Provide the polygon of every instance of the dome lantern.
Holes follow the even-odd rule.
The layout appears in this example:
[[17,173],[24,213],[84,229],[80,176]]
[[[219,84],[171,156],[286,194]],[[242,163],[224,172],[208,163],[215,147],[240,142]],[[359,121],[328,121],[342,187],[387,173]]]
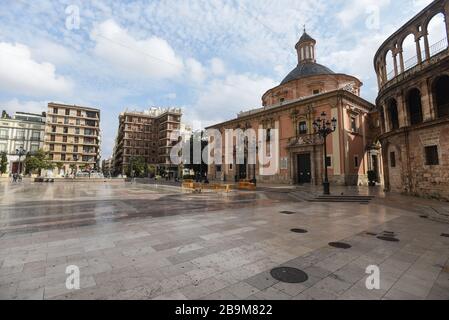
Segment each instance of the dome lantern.
[[315,48],[316,40],[307,34],[305,27],[304,26],[304,30],[303,34],[299,40],[295,47],[297,51],[298,59],[298,64],[307,63],[314,63],[316,62],[315,53]]

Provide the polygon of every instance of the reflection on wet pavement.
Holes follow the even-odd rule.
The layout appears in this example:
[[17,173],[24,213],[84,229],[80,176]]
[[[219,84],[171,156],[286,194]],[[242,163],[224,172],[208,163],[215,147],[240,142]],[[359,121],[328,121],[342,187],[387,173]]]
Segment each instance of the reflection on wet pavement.
[[[256,192],[204,193],[200,194],[184,193],[177,187],[133,184],[121,182],[91,183],[13,184],[0,182],[0,299],[299,299],[436,299],[449,300],[449,237],[449,225],[419,217],[427,207],[445,207],[441,203],[377,192],[375,199],[367,204],[349,203],[314,203],[307,200],[317,195],[314,187],[268,187]],[[270,271],[279,267],[297,268],[305,272],[309,278],[303,283],[286,284],[272,277]],[[72,291],[65,287],[67,265],[79,265],[81,277],[81,290]],[[379,266],[381,274],[380,290],[368,290],[365,285],[367,266]],[[373,189],[333,188],[339,194],[373,194]],[[330,247],[333,242],[348,243],[347,249]],[[394,235],[395,242],[377,239],[385,235]]]

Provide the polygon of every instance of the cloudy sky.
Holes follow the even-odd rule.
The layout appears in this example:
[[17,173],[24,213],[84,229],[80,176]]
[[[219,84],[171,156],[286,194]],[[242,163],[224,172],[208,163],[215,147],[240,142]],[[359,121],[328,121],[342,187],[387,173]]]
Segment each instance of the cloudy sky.
[[376,49],[388,36],[428,4],[430,0],[197,0],[77,1],[73,0],[0,0],[0,110],[35,112],[44,111],[49,101],[98,107],[102,110],[102,156],[108,158],[111,154],[118,124],[117,115],[126,108],[143,110],[151,106],[178,106],[184,109],[184,120],[198,127],[234,117],[237,112],[260,106],[261,95],[267,90],[277,85],[296,64],[295,44],[302,32],[302,26],[306,24],[308,33],[316,39],[318,61],[337,72],[355,75],[364,82],[362,96],[373,103],[377,88],[372,62]]

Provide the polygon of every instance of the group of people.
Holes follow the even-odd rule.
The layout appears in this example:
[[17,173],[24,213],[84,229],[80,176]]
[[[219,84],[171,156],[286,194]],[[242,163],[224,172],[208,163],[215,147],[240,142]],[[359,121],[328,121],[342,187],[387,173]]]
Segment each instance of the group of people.
[[17,182],[21,182],[22,180],[22,176],[18,173],[16,172],[12,174],[12,182],[16,183]]

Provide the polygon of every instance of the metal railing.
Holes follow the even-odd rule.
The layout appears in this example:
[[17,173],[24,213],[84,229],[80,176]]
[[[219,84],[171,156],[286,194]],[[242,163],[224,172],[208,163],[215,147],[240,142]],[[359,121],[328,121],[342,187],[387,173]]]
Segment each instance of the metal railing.
[[[448,43],[447,38],[445,38],[435,43],[429,47],[430,55],[429,59],[434,56],[442,52],[448,48]],[[413,68],[419,64],[418,61],[418,56],[416,55],[412,57],[411,57],[404,61],[404,72],[405,72]],[[394,69],[387,73],[387,81],[389,81],[395,78],[396,77]],[[422,60],[424,61],[428,59],[426,56],[426,52],[424,49],[421,54]],[[400,70],[398,74],[398,75],[401,74]]]

